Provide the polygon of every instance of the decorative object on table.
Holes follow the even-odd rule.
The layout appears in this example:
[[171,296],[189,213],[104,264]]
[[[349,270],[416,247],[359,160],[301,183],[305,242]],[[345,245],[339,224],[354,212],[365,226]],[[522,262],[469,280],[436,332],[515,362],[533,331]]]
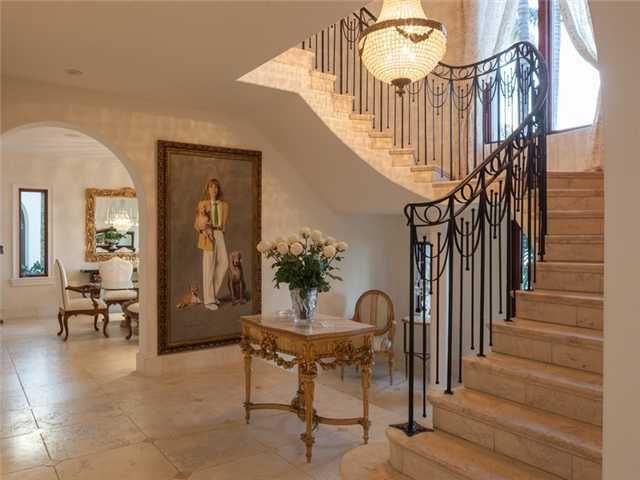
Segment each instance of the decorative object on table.
[[447,35],[445,27],[442,23],[426,17],[420,0],[384,0],[380,14],[376,22],[363,30],[358,39],[358,50],[363,64],[374,77],[398,88],[398,93],[402,94],[408,85],[423,78],[435,68],[446,52]]
[[219,346],[240,342],[240,316],[259,313],[261,306],[261,260],[254,248],[260,237],[261,223],[261,152],[164,141],[158,141],[158,338],[160,354]]
[[342,261],[344,253],[348,248],[348,243],[340,242],[331,237],[325,237],[322,232],[305,227],[301,229],[298,235],[290,235],[287,239],[279,238],[272,242],[261,241],[257,246],[257,250],[268,259],[273,261],[272,266],[274,273],[274,283],[276,288],[280,288],[280,284],[288,284],[290,289],[293,314],[296,321],[302,324],[309,324],[313,322],[319,294],[330,291],[330,280],[343,280],[334,273],[339,269],[334,263]]
[[[394,306],[392,301],[388,294],[379,290],[370,290],[363,293],[356,302],[353,321],[368,324],[376,327],[373,339],[373,348],[374,354],[387,355],[390,386],[393,384],[394,356],[394,343],[396,323],[394,312]],[[344,379],[344,371],[341,367],[341,378]]]
[[[364,444],[368,442],[370,425],[369,416],[369,397],[370,375],[373,359],[372,347],[374,327],[345,319],[318,314],[318,324],[312,329],[301,329],[290,323],[285,325],[278,316],[254,315],[242,317],[242,335],[241,348],[244,356],[245,378],[245,420],[249,423],[252,410],[272,409],[294,413],[300,419],[305,422],[305,432],[300,436],[305,446],[307,463],[311,461],[314,438],[314,432],[320,424],[339,425],[362,425]],[[349,418],[331,418],[320,416],[313,407],[315,382],[319,367],[325,370],[332,370],[345,365],[355,365],[361,370],[362,399],[363,412],[361,417]],[[252,357],[264,359],[286,369],[298,368],[298,389],[291,403],[255,403],[251,401],[251,391]]]
[[101,281],[102,297],[107,307],[107,315],[111,305],[118,304],[124,309],[124,304],[133,301],[137,301],[138,295],[138,289],[134,285],[132,279],[134,267],[132,263],[119,257],[114,257],[105,262],[101,262],[99,266],[99,273]]
[[138,204],[135,189],[128,187],[117,189],[106,189],[90,188],[86,189],[86,205],[85,222],[86,226],[85,239],[85,261],[90,262],[106,261],[115,256],[130,259],[135,259],[139,250],[138,219]]
[[[60,329],[57,335],[59,336],[64,332],[65,334],[63,340],[66,341],[69,334],[68,319],[73,316],[81,315],[94,316],[94,329],[98,331],[97,321],[99,315],[103,315],[103,336],[108,337],[107,329],[108,321],[107,305],[99,298],[100,291],[99,287],[92,285],[69,286],[66,271],[62,262],[57,258],[55,262],[56,270],[56,284],[58,292],[59,304],[58,320]],[[82,298],[71,298],[70,292],[80,293]]]

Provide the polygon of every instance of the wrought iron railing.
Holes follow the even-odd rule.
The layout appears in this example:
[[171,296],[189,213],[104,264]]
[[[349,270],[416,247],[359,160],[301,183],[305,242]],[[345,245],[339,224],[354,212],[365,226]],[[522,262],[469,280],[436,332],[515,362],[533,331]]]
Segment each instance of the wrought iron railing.
[[[462,180],[447,196],[433,201],[406,205],[405,211],[410,231],[410,313],[408,365],[408,422],[400,426],[409,434],[425,430],[415,422],[415,316],[430,317],[434,349],[429,357],[434,364],[435,384],[444,384],[445,392],[452,394],[454,386],[463,381],[462,358],[471,352],[483,357],[492,344],[492,324],[494,318],[510,320],[514,316],[515,290],[534,288],[536,264],[545,254],[546,214],[546,99],[548,89],[545,63],[535,47],[527,42],[518,43],[491,57],[469,65],[453,66],[441,63],[424,79],[411,85],[402,96],[396,89],[373,78],[360,62],[357,47],[358,34],[376,19],[365,7],[304,41],[301,48],[315,52],[315,69],[336,76],[335,93],[353,96],[353,113],[371,115],[371,129],[391,134],[396,148],[413,148],[416,164],[438,166],[448,178]],[[426,417],[426,363],[429,355],[419,355],[422,363],[422,415]],[[427,328],[421,328],[422,354],[427,344]]]
[[335,93],[352,96],[354,114],[371,114],[371,129],[380,132],[386,132],[393,137],[393,147],[413,150],[416,165],[429,165],[438,168],[449,179],[463,179],[487,159],[524,119],[531,109],[531,97],[523,94],[531,88],[526,82],[530,80],[531,73],[522,70],[530,67],[528,62],[521,62],[505,53],[479,63],[458,67],[441,63],[423,80],[412,84],[403,95],[398,95],[398,89],[374,78],[361,63],[357,47],[357,39],[362,30],[375,21],[376,17],[365,7],[331,25],[303,41],[300,48],[314,52],[315,70],[335,75]]

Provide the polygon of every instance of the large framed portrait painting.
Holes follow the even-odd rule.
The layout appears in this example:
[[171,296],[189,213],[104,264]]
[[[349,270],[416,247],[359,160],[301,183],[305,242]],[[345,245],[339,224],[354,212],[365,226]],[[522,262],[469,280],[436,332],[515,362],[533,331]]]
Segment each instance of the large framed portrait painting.
[[261,286],[260,258],[255,247],[260,238],[261,220],[261,152],[181,143],[160,140],[158,144],[158,325],[160,354],[219,346],[239,342],[241,329],[240,316],[261,312]]

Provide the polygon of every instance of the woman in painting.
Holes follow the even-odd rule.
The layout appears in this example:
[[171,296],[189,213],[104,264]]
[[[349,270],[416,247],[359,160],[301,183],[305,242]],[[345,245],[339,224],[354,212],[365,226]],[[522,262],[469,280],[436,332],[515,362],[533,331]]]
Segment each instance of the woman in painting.
[[219,304],[218,294],[229,265],[224,236],[225,227],[227,223],[229,210],[228,203],[223,200],[223,195],[220,183],[217,179],[211,177],[206,184],[202,198],[198,203],[195,220],[194,227],[198,233],[198,240],[197,247],[202,250],[203,284],[203,303],[207,309],[216,310]]

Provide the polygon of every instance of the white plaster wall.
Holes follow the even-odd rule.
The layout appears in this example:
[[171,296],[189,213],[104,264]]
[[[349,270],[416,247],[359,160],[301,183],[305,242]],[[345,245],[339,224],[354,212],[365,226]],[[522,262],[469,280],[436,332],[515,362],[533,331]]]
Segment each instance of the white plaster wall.
[[116,159],[104,162],[85,158],[58,158],[56,152],[35,154],[21,153],[5,150],[6,142],[2,142],[1,170],[3,200],[2,231],[6,232],[5,239],[6,254],[2,258],[2,294],[6,319],[40,316],[52,316],[57,310],[58,301],[55,284],[18,286],[11,283],[13,250],[12,237],[13,210],[17,208],[12,197],[14,185],[18,187],[44,187],[50,189],[49,212],[52,216],[53,244],[49,252],[51,262],[58,258],[65,264],[71,283],[87,280],[86,275],[80,273],[80,269],[97,265],[85,262],[85,188],[120,188],[133,185],[131,178],[122,164]]
[[[3,79],[2,131],[39,122],[53,122],[75,128],[101,141],[121,159],[130,173],[139,196],[141,216],[141,249],[143,253],[140,264],[142,332],[138,369],[150,373],[157,373],[167,369],[179,369],[189,365],[205,365],[211,361],[221,361],[237,354],[237,348],[212,350],[157,358],[156,289],[156,198],[155,194],[156,168],[156,141],[160,139],[261,150],[263,154],[263,236],[268,239],[310,224],[350,243],[353,247],[343,266],[345,282],[336,284],[332,292],[320,298],[320,311],[334,314],[351,314],[357,296],[367,288],[387,288],[389,281],[380,261],[387,249],[386,236],[381,234],[388,224],[383,216],[345,216],[332,211],[319,198],[317,191],[323,185],[310,185],[291,166],[295,159],[284,159],[272,144],[244,121],[229,117],[217,120],[214,115],[182,110],[178,107],[66,88],[11,79]],[[287,307],[289,303],[288,292],[274,290],[271,283],[272,275],[268,265],[263,266],[263,311],[267,312]]]
[[640,297],[638,293],[638,273],[640,269],[640,256],[637,245],[640,234],[637,193],[640,176],[640,163],[637,158],[637,143],[640,136],[640,123],[637,116],[640,111],[640,97],[635,93],[640,72],[640,56],[634,53],[640,41],[638,26],[640,19],[640,3],[619,1],[591,1],[591,8],[602,71],[604,124],[605,202],[605,239],[604,370],[604,429],[603,468],[605,480],[637,479],[640,465],[638,450],[640,443],[640,412],[638,408],[640,395],[640,350],[637,343],[640,338]]

